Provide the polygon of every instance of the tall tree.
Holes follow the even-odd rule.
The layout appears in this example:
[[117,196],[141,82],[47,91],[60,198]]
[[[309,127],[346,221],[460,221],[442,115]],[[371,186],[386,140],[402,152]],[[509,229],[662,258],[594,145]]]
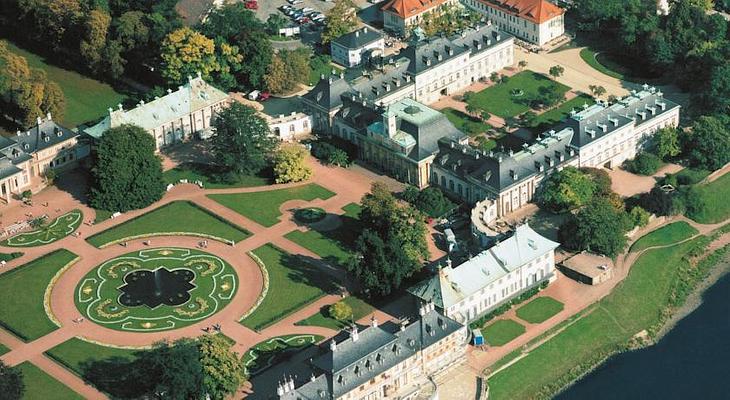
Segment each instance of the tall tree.
[[153,137],[141,127],[130,125],[124,125],[110,129],[104,133],[98,144],[93,166],[91,170],[92,178],[92,186],[90,192],[90,202],[94,208],[111,211],[125,211],[142,208],[148,206],[161,198],[165,189],[162,173],[161,161],[155,153],[155,143]]
[[80,54],[86,61],[93,72],[99,73],[101,64],[100,62],[103,55],[103,49],[106,44],[107,36],[111,22],[111,16],[103,10],[98,8],[91,11],[88,16],[85,25],[85,33],[83,38],[80,43]]
[[584,208],[574,215],[570,215],[568,221],[560,227],[559,234],[560,242],[570,249],[575,250],[586,250],[603,254],[610,257],[614,257],[625,248],[627,241],[626,232],[633,226],[633,222],[623,209],[619,210],[606,198],[596,198]]
[[4,362],[0,360],[0,393],[2,393],[4,399],[11,400],[20,400],[25,392],[25,385],[23,381],[23,377],[21,371],[17,368],[12,368],[4,364]]
[[720,168],[730,161],[730,129],[718,118],[708,116],[704,116],[697,119],[693,125],[691,131],[686,137],[685,143],[683,147],[686,155],[693,166],[710,170],[714,170]]
[[221,111],[214,121],[215,132],[211,140],[213,154],[220,165],[229,173],[236,175],[256,173],[260,171],[269,164],[269,158],[276,148],[278,140],[271,135],[270,129],[265,119],[258,115],[254,109],[235,102],[231,106]]
[[154,393],[158,398],[173,399],[205,399],[204,386],[204,374],[200,359],[200,349],[194,340],[185,338],[172,342],[162,342],[156,343],[151,351],[142,352],[140,363],[151,376],[155,377]]
[[591,176],[573,167],[567,167],[562,170],[549,175],[544,184],[538,196],[541,204],[548,209],[555,212],[562,212],[580,207],[586,204],[592,199],[598,188]]
[[222,399],[227,398],[234,393],[246,381],[246,372],[242,362],[231,350],[231,344],[223,335],[206,335],[199,338],[198,346],[199,350],[199,361],[203,376],[203,391],[213,399]]
[[564,67],[563,67],[559,65],[556,65],[549,68],[549,75],[556,79],[561,76],[563,75],[564,71]]
[[298,182],[310,179],[313,173],[312,168],[307,164],[306,159],[308,152],[301,146],[297,144],[284,144],[276,152],[274,156],[274,174],[276,183],[281,183]]
[[194,76],[198,71],[206,80],[212,72],[216,71],[220,68],[215,52],[215,45],[214,41],[191,29],[186,27],[177,30],[169,34],[162,43],[161,56],[163,62],[162,71],[162,76],[167,79],[169,84],[178,84],[184,82],[188,76]]
[[356,28],[358,23],[358,18],[356,12],[357,9],[351,0],[335,0],[334,6],[326,14],[326,20],[325,27],[322,33],[322,43],[326,44],[339,37],[350,32]]
[[665,160],[680,155],[681,149],[679,138],[679,129],[669,125],[668,127],[662,128],[657,131],[654,136],[655,146],[655,150],[658,157]]

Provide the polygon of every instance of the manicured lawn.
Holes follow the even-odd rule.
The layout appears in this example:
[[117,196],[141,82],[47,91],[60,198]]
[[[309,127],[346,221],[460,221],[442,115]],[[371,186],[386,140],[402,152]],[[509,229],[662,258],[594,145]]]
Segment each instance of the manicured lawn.
[[113,212],[104,210],[95,209],[95,217],[94,224],[99,223],[104,221],[110,218],[113,214]]
[[355,203],[350,203],[341,208],[346,213],[343,215],[354,219],[359,219],[359,215],[362,209],[362,208],[359,204]]
[[533,324],[543,322],[553,316],[562,311],[564,307],[563,303],[547,296],[535,298],[535,299],[517,309],[516,313],[518,318]]
[[7,262],[19,257],[23,255],[25,253],[19,252],[14,252],[12,253],[0,253],[0,261],[5,261]]
[[0,275],[0,293],[3,293],[2,306],[0,310],[0,324],[28,343],[59,328],[48,317],[44,308],[44,297],[47,288],[53,278],[59,270],[74,260],[78,256],[66,250],[62,249],[48,254]]
[[62,215],[45,225],[37,229],[31,231],[18,234],[0,243],[4,246],[15,247],[32,247],[46,245],[62,239],[76,231],[83,221],[83,215],[80,210],[76,209]]
[[642,237],[633,244],[630,251],[637,252],[649,247],[667,245],[672,244],[690,237],[699,232],[685,221],[678,221],[662,227]]
[[16,367],[22,372],[26,390],[23,399],[26,400],[39,400],[43,399],[64,400],[81,400],[84,398],[36,366],[29,362],[24,362]]
[[696,244],[695,240],[667,248],[650,250],[640,256],[632,267],[628,276],[612,293],[598,303],[598,307],[591,313],[579,320],[514,364],[489,379],[490,399],[523,399],[544,398],[577,377],[571,370],[581,367],[586,367],[600,360],[608,354],[622,347],[633,335],[658,323],[668,303],[672,287],[677,283],[680,267],[687,262],[683,258]]
[[591,105],[595,103],[594,99],[590,96],[582,94],[570,100],[563,103],[559,106],[541,114],[535,119],[536,129],[541,131],[546,129],[548,127],[556,124],[561,121],[567,116],[568,116],[573,109],[581,109],[584,104]]
[[[328,310],[329,306],[321,308],[319,312],[307,318],[296,323],[295,325],[306,326],[318,326],[336,330],[341,330],[347,327],[348,325],[330,317]],[[359,298],[353,296],[349,296],[342,300],[352,308],[353,312],[353,316],[352,320],[356,321],[364,317],[373,312],[374,307]]]
[[452,108],[447,108],[440,110],[454,126],[463,132],[471,136],[481,134],[492,128],[490,125],[463,112]]
[[102,247],[107,245],[141,237],[170,234],[209,237],[219,240],[238,242],[250,236],[248,231],[188,201],[174,201],[126,222],[87,238],[88,242],[97,247]]
[[718,223],[723,221],[730,217],[730,185],[730,174],[726,174],[710,183],[698,185],[690,189],[689,195],[694,199],[695,207],[688,207],[687,216],[692,219],[700,223],[707,224]]
[[297,352],[306,347],[315,344],[323,339],[323,336],[315,335],[302,334],[298,335],[288,335],[271,338],[257,344],[247,351],[243,357],[243,362],[250,376],[258,374],[267,368],[287,358],[288,355]]
[[501,346],[508,343],[525,332],[525,327],[514,320],[508,319],[501,319],[503,320],[498,320],[491,324],[481,329],[485,342],[492,346]]
[[4,345],[0,343],[0,356],[9,352],[10,350],[9,348]]
[[264,226],[269,227],[278,223],[281,215],[280,208],[284,202],[297,199],[307,201],[311,201],[315,199],[328,199],[336,194],[314,183],[311,183],[306,185],[284,189],[280,189],[268,191],[248,193],[226,194],[217,194],[209,195],[208,197],[244,216]]
[[47,351],[45,353],[81,377],[85,376],[87,371],[85,369],[91,364],[97,361],[113,359],[118,359],[128,361],[133,360],[137,350],[125,349],[110,347],[87,342],[77,338],[73,338]]
[[580,57],[588,64],[593,68],[600,72],[604,74],[621,80],[625,79],[624,75],[618,72],[612,70],[608,68],[599,62],[596,58],[597,53],[592,50],[588,48],[585,48],[580,51]]
[[297,256],[292,255],[270,244],[267,244],[253,251],[254,255],[258,257],[265,266],[268,275],[269,283],[268,291],[264,299],[255,311],[241,321],[243,325],[255,330],[261,330],[329,292],[333,289],[331,278]]
[[[474,104],[490,113],[503,118],[513,117],[530,109],[525,100],[537,94],[541,87],[545,87],[555,89],[563,93],[567,92],[570,88],[564,85],[554,81],[547,77],[531,71],[524,71],[510,77],[507,83],[501,83],[485,89],[472,95],[469,102]],[[513,96],[511,92],[514,89],[521,90],[525,93],[521,96]]]
[[286,238],[319,255],[324,261],[336,266],[343,266],[351,254],[345,246],[340,242],[332,239],[321,232],[315,230],[311,230],[304,232],[295,230],[285,235]]
[[208,165],[195,163],[186,163],[163,173],[163,178],[166,184],[173,184],[177,183],[182,179],[186,179],[191,183],[197,181],[201,181],[206,189],[246,187],[264,186],[272,183],[272,170],[268,169],[256,175],[242,175],[229,182],[220,181],[216,177],[218,173],[214,167]]
[[675,174],[677,178],[679,184],[683,185],[687,185],[696,184],[706,178],[711,172],[707,170],[689,168],[685,168]]
[[19,48],[8,41],[8,46],[11,51],[26,58],[29,65],[34,68],[39,68],[45,71],[49,80],[56,82],[64,93],[66,105],[65,114],[60,122],[70,128],[85,122],[91,121],[106,115],[109,107],[116,108],[117,104],[122,103],[126,97],[122,94],[117,92],[109,85],[82,75],[74,71],[66,70],[46,63],[42,57]]

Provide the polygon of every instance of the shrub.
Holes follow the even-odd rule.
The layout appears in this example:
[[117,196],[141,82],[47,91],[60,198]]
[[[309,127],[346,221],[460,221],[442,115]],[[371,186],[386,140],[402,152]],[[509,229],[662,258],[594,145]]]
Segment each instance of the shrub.
[[326,164],[347,167],[351,162],[347,152],[329,143],[320,141],[312,143],[312,155],[321,161]]
[[401,195],[402,199],[412,204],[415,208],[431,217],[437,218],[442,216],[457,206],[448,199],[438,187],[428,187],[420,191],[416,188],[409,185]]
[[331,317],[341,322],[347,322],[352,320],[353,314],[353,310],[348,304],[343,301],[339,301],[329,306],[328,312]]
[[667,193],[662,190],[658,187],[654,187],[649,193],[646,193],[641,196],[639,202],[640,206],[646,210],[659,216],[679,215],[685,211],[685,203],[683,194],[678,191]]
[[642,152],[637,155],[633,160],[626,161],[625,166],[628,171],[638,174],[647,176],[652,175],[658,171],[662,164],[661,159],[652,153]]
[[641,207],[637,206],[630,210],[629,216],[635,227],[636,226],[643,227],[647,225],[651,214]]

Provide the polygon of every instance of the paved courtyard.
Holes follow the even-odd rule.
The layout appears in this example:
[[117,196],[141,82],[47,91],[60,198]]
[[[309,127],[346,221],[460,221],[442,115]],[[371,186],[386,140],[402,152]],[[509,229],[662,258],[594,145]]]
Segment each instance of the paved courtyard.
[[[23,248],[24,255],[7,263],[1,272],[5,273],[58,249],[65,249],[80,257],[49,285],[47,315],[59,325],[57,329],[35,340],[24,342],[6,330],[0,328],[0,343],[10,348],[1,360],[12,366],[29,361],[86,398],[98,399],[107,397],[46,356],[46,351],[77,336],[90,341],[117,346],[146,347],[158,341],[200,336],[204,328],[220,323],[222,333],[235,341],[233,349],[240,354],[265,339],[288,334],[313,334],[328,338],[338,332],[324,327],[294,325],[299,321],[316,314],[321,308],[340,300],[340,295],[327,294],[287,315],[275,323],[256,332],[239,323],[240,318],[254,307],[264,285],[261,269],[247,253],[269,243],[290,254],[307,259],[321,275],[348,288],[350,283],[341,269],[320,260],[320,256],[285,238],[285,234],[302,227],[293,218],[293,209],[303,205],[321,208],[331,214],[343,214],[345,205],[359,202],[374,180],[384,181],[395,190],[403,186],[399,183],[358,167],[348,169],[325,167],[313,161],[315,173],[312,182],[247,188],[203,189],[191,184],[179,184],[165,194],[162,200],[145,209],[128,212],[116,218],[93,224],[95,211],[85,205],[82,193],[69,194],[54,186],[34,196],[34,206],[22,206],[18,202],[3,208],[2,225],[34,215],[47,214],[53,218],[75,209],[81,210],[84,222],[74,234],[48,244]],[[233,245],[215,240],[208,240],[204,251],[229,264],[235,271],[239,285],[232,301],[211,315],[177,329],[139,333],[106,327],[88,320],[88,316],[80,323],[81,314],[74,300],[84,278],[105,261],[128,254],[162,248],[201,249],[201,237],[178,235],[132,238],[123,243],[96,247],[84,239],[131,220],[163,205],[182,200],[189,202],[251,232],[249,236]],[[302,186],[313,182],[335,193],[332,197],[310,201],[294,200],[284,202],[279,208],[282,215],[277,223],[269,227],[263,226],[207,197],[212,194],[251,193]],[[83,185],[84,176],[72,173],[60,187]],[[381,322],[392,319],[391,315],[375,310],[375,314]],[[0,253],[10,253],[18,249],[0,246]],[[168,168],[180,161],[167,159],[166,164]],[[372,313],[359,322],[367,324]],[[443,254],[437,251],[432,256],[437,259]],[[175,156],[186,159],[182,151]]]

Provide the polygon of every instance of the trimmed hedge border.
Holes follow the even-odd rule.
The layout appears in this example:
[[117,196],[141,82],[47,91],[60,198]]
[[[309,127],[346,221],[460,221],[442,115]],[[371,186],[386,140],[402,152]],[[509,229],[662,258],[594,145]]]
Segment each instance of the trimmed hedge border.
[[55,285],[62,275],[74,264],[82,257],[76,256],[75,258],[58,270],[54,276],[49,283],[44,293],[44,309],[46,313],[50,320],[60,328],[62,325],[51,309],[50,301],[52,290]]
[[268,293],[269,287],[269,277],[268,272],[265,265],[261,259],[251,251],[247,252],[247,253],[255,262],[258,266],[262,274],[263,278],[263,288],[255,303],[244,315],[239,318],[238,322],[240,322],[244,319],[251,315],[261,304]]
[[[128,236],[123,238],[117,239],[98,246],[93,245],[89,240],[106,232],[134,221],[140,218],[170,205],[178,201],[174,201],[163,205],[143,214],[142,214],[120,224],[109,228],[103,231],[89,237],[85,239],[91,245],[100,249],[127,241],[143,238],[165,236],[189,236],[205,238],[214,240],[231,245],[237,243],[233,240],[229,239],[207,234],[194,232],[156,232],[144,234]],[[192,206],[205,213],[217,220],[235,229],[240,231],[247,236],[244,240],[252,235],[250,231],[229,221],[205,208],[191,201],[181,200],[177,200]]]

